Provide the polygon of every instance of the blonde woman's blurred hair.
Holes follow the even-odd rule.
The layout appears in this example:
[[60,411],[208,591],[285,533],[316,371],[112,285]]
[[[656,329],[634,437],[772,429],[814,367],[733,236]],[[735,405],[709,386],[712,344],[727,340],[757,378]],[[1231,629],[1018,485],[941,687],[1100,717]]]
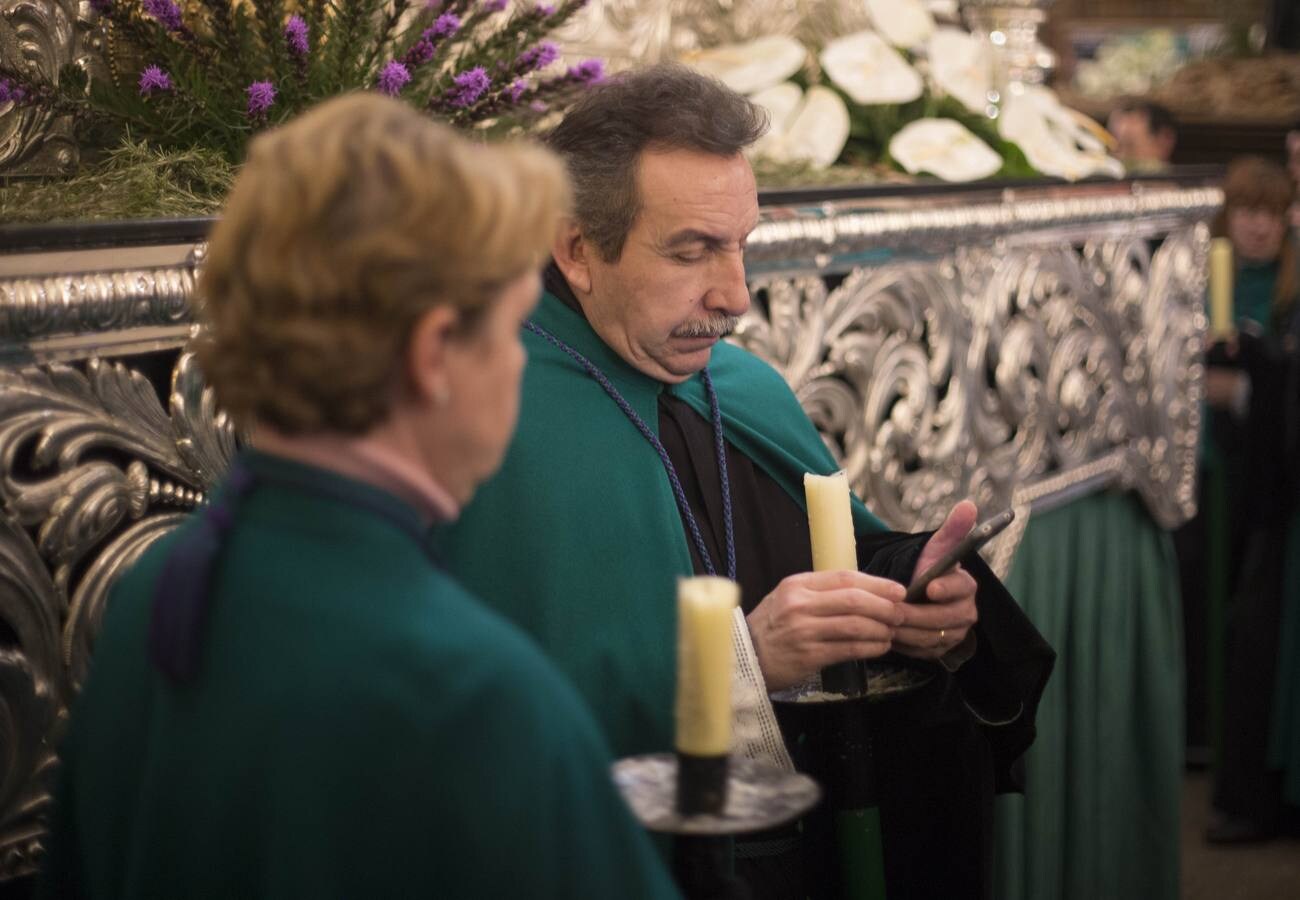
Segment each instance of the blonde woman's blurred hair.
[[199,360],[223,407],[245,428],[258,421],[288,434],[318,431],[362,433],[386,418],[399,379],[410,329],[421,315],[436,305],[449,304],[461,311],[461,328],[470,329],[504,286],[544,262],[560,218],[569,208],[569,188],[561,164],[548,152],[535,146],[476,144],[394,99],[360,93],[331,100],[255,140],[211,238],[199,286],[206,332],[198,343]]

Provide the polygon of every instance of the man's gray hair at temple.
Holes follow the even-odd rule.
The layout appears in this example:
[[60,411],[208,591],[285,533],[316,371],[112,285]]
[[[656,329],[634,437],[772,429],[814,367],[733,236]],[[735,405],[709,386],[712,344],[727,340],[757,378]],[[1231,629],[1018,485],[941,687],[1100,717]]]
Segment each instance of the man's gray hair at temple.
[[645,149],[694,150],[726,157],[739,153],[757,141],[768,129],[767,112],[720,82],[679,65],[663,64],[621,75],[587,93],[548,137],[547,144],[565,160],[575,189],[575,217],[582,232],[607,262],[617,261],[640,208],[637,186],[637,162]]

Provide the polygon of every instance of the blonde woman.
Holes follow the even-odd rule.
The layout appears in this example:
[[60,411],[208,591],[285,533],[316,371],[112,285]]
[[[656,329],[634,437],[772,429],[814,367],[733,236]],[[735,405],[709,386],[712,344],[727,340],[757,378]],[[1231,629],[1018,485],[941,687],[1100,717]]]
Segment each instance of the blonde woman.
[[200,288],[208,326],[201,361],[225,408],[255,435],[208,509],[147,554],[116,589],[63,752],[61,784],[44,889],[52,895],[96,897],[533,898],[674,896],[671,882],[609,781],[607,748],[575,694],[526,638],[471,597],[441,570],[426,541],[431,525],[453,518],[500,461],[515,424],[524,352],[518,335],[539,294],[538,269],[569,195],[561,167],[543,150],[475,146],[391,99],[357,95],[338,99],[257,140],[214,233]]

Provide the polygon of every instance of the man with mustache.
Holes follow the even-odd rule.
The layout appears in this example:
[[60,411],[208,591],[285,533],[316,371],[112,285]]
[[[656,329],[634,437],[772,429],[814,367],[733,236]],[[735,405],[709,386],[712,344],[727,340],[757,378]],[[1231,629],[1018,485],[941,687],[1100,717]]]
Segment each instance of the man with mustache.
[[[905,583],[956,544],[975,523],[974,504],[959,503],[935,536],[889,534],[861,503],[853,502],[861,571],[813,573],[802,483],[804,472],[830,473],[838,467],[782,377],[751,354],[721,341],[749,308],[743,249],[760,216],[754,177],[742,153],[767,127],[762,110],[711,79],[669,65],[629,74],[588,92],[547,140],[568,166],[575,185],[575,215],[555,244],[544,297],[530,322],[520,424],[504,465],[441,543],[451,569],[534,637],[579,686],[619,755],[670,750],[675,664],[675,580],[691,573],[721,573],[741,584],[743,613],[734,634],[740,670],[735,689],[737,753],[784,766],[810,766],[798,720],[777,721],[767,694],[799,684],[827,665],[895,652],[921,662],[931,680],[907,701],[872,705],[888,890],[895,897],[980,896],[991,885],[991,802],[1033,736],[1033,712],[1053,655],[978,558],[932,583],[926,605],[902,605]],[[792,827],[737,844],[737,871],[757,898],[824,896],[840,891],[828,840],[806,840]]]

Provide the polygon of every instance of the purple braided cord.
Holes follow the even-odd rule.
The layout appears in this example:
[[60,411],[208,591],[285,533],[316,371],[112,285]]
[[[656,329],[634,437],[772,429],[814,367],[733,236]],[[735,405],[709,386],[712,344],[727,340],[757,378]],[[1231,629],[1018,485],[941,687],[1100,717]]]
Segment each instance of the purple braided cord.
[[[582,367],[589,376],[599,384],[657,452],[668,476],[678,507],[687,525],[707,573],[713,576],[717,573],[697,522],[691,510],[673,463],[660,440],[601,370],[578,351],[533,322],[529,320],[524,326],[569,356]],[[709,399],[722,492],[728,576],[733,582],[736,577],[736,564],[732,509],[720,406],[707,366],[700,374]]]
[[714,434],[715,450],[721,480],[728,576],[732,581],[736,580],[737,569],[733,525],[733,515],[728,471],[724,441],[724,431],[719,403],[710,373],[707,367],[701,370],[701,379],[709,399]]

